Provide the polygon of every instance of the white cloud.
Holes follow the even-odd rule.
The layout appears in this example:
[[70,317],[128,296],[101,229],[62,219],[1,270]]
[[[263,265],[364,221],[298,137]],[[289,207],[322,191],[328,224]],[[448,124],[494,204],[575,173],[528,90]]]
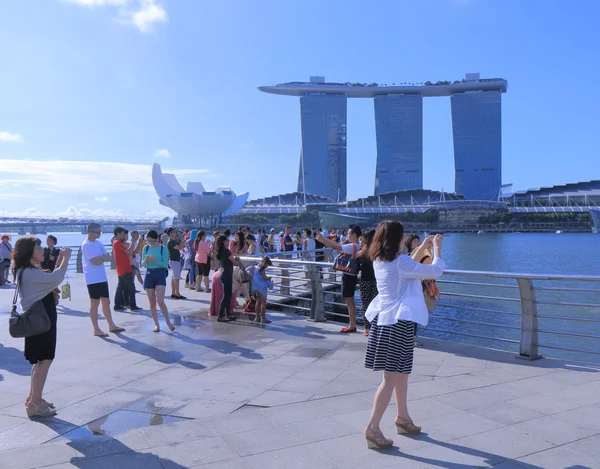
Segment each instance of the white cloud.
[[154,158],[169,158],[171,157],[170,153],[168,149],[156,149],[153,153]]
[[20,143],[24,142],[22,135],[18,134],[12,134],[6,131],[0,131],[0,141],[9,142],[15,142]]
[[[157,198],[152,183],[152,166],[148,165],[113,162],[81,161],[58,160],[28,161],[27,165],[23,165],[23,160],[15,159],[0,159],[0,165],[2,169],[3,189],[8,193],[14,192],[16,198],[25,195],[35,196],[38,191],[59,193],[63,195],[98,195],[122,194],[126,192],[135,192]],[[196,180],[202,175],[209,173],[207,169],[178,169],[172,170],[164,168],[164,171],[173,174],[185,181]],[[12,190],[20,184],[27,186],[27,191]]]
[[99,202],[106,202],[108,201],[108,197],[104,196],[99,196],[101,197],[94,197],[95,200]]
[[71,3],[87,7],[103,7],[107,6],[116,7],[118,11],[118,21],[124,24],[130,24],[134,26],[143,33],[151,33],[156,23],[165,23],[168,17],[165,9],[161,6],[157,0],[62,0]]
[[151,0],[147,0],[142,2],[141,8],[138,10],[133,12],[132,19],[133,23],[141,32],[148,33],[152,32],[155,23],[162,23],[167,21],[167,14],[165,10]]
[[70,206],[65,209],[61,211],[52,214],[56,216],[67,217],[86,217],[90,216],[103,217],[126,217],[127,215],[123,210],[119,209],[93,209],[82,207]]

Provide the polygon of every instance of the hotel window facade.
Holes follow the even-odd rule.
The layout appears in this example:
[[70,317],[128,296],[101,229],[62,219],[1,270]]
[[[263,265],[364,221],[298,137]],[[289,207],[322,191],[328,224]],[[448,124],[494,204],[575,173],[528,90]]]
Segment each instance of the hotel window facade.
[[501,156],[502,152],[501,141],[501,93],[496,91],[486,91],[455,94],[451,97],[455,167],[455,192],[462,195],[471,200],[497,200],[502,182],[501,173]]
[[308,95],[300,97],[301,117],[301,131],[302,147],[298,180],[298,191],[329,197],[333,200],[341,202],[346,200],[347,194],[346,180],[347,172],[346,139],[347,111],[347,98],[343,95],[319,94],[321,95]]
[[377,147],[377,158],[374,194],[379,194],[393,191],[423,188],[423,118],[422,95],[381,95],[374,98]]

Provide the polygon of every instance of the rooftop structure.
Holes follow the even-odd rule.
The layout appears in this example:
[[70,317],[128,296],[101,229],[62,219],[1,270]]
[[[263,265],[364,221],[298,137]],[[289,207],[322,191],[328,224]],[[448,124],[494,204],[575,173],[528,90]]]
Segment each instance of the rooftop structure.
[[339,202],[346,201],[346,174],[347,98],[374,98],[377,141],[377,158],[374,191],[375,195],[393,190],[423,189],[423,116],[422,97],[451,96],[455,163],[455,191],[472,200],[496,200],[501,184],[501,93],[507,92],[507,81],[501,78],[480,78],[479,73],[469,73],[463,80],[397,84],[337,83],[327,82],[323,76],[311,77],[309,82],[291,82],[257,88],[264,93],[300,97],[302,145],[298,181],[298,190],[327,196]]
[[417,83],[400,83],[391,85],[374,83],[336,83],[326,82],[323,77],[314,77],[308,82],[291,82],[270,86],[260,86],[259,90],[267,93],[292,96],[302,96],[310,94],[340,94],[350,98],[374,98],[375,96],[386,95],[416,94],[425,97],[449,96],[460,93],[479,91],[495,91],[503,93],[507,91],[507,80],[500,78],[491,78],[485,79],[479,78],[479,74],[467,74],[475,76],[461,80]]

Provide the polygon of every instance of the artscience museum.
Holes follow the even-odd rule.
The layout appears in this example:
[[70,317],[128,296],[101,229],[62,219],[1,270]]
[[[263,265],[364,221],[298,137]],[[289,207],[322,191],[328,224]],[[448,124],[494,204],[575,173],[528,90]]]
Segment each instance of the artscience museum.
[[169,208],[176,212],[183,223],[192,223],[196,222],[214,224],[222,217],[235,214],[243,207],[249,196],[248,192],[238,195],[227,186],[219,187],[214,191],[206,191],[201,182],[189,182],[186,190],[182,187],[174,174],[163,173],[160,165],[155,163],[152,170],[152,179],[155,190],[159,197],[160,204]]

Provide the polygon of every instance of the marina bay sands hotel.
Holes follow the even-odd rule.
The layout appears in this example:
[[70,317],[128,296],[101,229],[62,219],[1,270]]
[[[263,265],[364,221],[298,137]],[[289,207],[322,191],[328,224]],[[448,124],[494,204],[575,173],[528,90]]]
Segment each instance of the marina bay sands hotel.
[[507,82],[503,79],[482,79],[476,72],[459,81],[416,84],[385,85],[354,83],[327,83],[323,77],[311,77],[309,82],[294,82],[258,88],[263,92],[300,97],[302,147],[298,183],[298,191],[328,197],[339,202],[346,201],[347,184],[346,130],[347,126],[347,98],[374,98],[377,147],[377,159],[374,189],[375,194],[414,189],[423,189],[423,97],[450,96],[454,147],[455,173],[455,192],[471,200],[496,200],[501,186],[501,93],[507,92]]

